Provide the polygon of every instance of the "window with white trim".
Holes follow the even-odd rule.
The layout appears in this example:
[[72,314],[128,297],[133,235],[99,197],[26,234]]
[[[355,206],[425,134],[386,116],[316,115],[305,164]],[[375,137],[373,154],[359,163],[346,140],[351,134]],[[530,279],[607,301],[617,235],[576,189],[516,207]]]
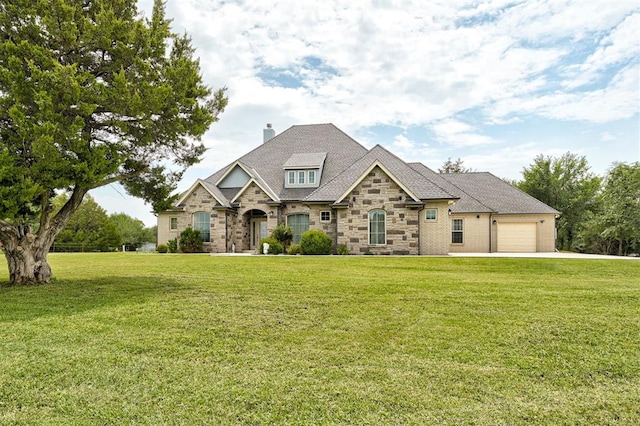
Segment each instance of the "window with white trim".
[[209,213],[205,212],[196,212],[193,216],[193,229],[200,231],[200,236],[203,242],[210,242],[210,223],[211,217]]
[[170,230],[177,230],[178,228],[178,218],[176,217],[171,217],[170,220]]
[[315,172],[314,170],[310,170],[309,172],[308,170],[308,183],[311,184],[315,184]]
[[295,180],[295,176],[297,174],[293,171],[289,171],[288,174],[288,180],[290,185],[294,185],[296,183]]
[[320,221],[323,222],[330,222],[331,220],[331,211],[321,211],[320,214]]
[[452,227],[451,225],[452,232],[451,236],[452,234],[451,240],[452,244],[463,244],[463,219],[452,219]]
[[369,212],[369,245],[386,245],[386,212],[383,210],[373,210]]
[[298,184],[303,185],[305,182],[305,171],[299,171],[298,174]]
[[428,221],[433,221],[437,220],[437,209],[426,209],[425,212],[425,219]]
[[287,226],[291,228],[292,233],[293,237],[292,242],[296,244],[300,244],[302,234],[309,230],[309,214],[294,214],[287,216]]

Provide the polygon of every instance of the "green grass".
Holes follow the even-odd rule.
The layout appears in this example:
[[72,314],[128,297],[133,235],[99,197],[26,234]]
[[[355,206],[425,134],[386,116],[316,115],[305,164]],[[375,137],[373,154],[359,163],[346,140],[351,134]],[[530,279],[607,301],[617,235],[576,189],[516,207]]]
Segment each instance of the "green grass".
[[[117,254],[50,254],[55,280],[52,286],[0,287],[0,424],[408,424],[490,425],[539,424],[640,424],[640,262],[607,260],[345,257],[223,257],[121,253]],[[0,283],[8,280],[4,261],[0,261]]]

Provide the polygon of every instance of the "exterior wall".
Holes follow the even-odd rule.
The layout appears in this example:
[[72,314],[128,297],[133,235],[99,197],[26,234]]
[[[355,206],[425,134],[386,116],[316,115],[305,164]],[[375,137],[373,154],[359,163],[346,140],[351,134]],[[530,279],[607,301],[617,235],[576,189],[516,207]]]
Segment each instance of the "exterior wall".
[[[450,218],[448,215],[448,209],[449,205],[448,201],[434,201],[426,203],[424,209],[420,211],[419,215],[420,227],[420,254],[425,255],[441,255],[448,254],[450,235]],[[436,220],[426,220],[426,209],[437,209]]]
[[[279,209],[278,224],[287,224],[287,215],[298,214],[309,214],[309,229],[321,230],[329,236],[334,242],[335,247],[337,244],[337,234],[336,230],[337,218],[337,214],[336,210],[332,209],[330,204],[320,205],[316,204],[308,205],[300,203],[285,203],[287,204]],[[321,222],[320,217],[320,213],[323,211],[331,211],[331,222]]]
[[[259,210],[267,213],[267,231],[269,235],[277,225],[277,216],[274,209],[266,204],[270,200],[269,196],[253,181],[236,200],[240,205],[236,214],[236,220],[234,221],[230,235],[230,243],[235,246],[236,251],[250,250],[251,246],[251,236],[250,223],[251,217],[247,214],[252,210]],[[273,211],[273,214],[268,214]]]
[[[169,240],[178,238],[181,232],[189,226],[193,226],[193,213],[201,211],[210,213],[210,242],[203,245],[206,252],[217,252],[225,249],[225,239],[224,234],[218,231],[221,227],[224,231],[224,211],[218,211],[213,209],[216,203],[215,198],[207,191],[202,187],[198,185],[185,201],[183,205],[184,211],[165,212],[158,214],[158,244],[166,244]],[[178,225],[176,230],[170,230],[170,219],[174,217],[177,218]]]
[[[337,210],[337,245],[345,245],[351,254],[364,254],[368,252],[379,254],[392,254],[397,255],[410,254],[415,255],[419,254],[419,210],[407,208],[404,203],[407,198],[406,193],[381,169],[377,167],[348,195],[349,208]],[[369,211],[382,208],[386,213],[386,245],[369,245]]]
[[158,244],[166,244],[170,240],[178,237],[180,231],[176,230],[170,230],[170,218],[174,217],[178,217],[182,215],[182,212],[162,212],[157,214],[157,238]]
[[[537,252],[553,252],[555,248],[555,216],[551,214],[514,214],[510,215],[502,214],[495,214],[455,213],[448,217],[449,226],[448,239],[450,252],[475,253],[498,252],[498,242],[497,225],[492,224],[494,220],[498,223],[530,223],[535,222],[537,226],[536,238]],[[463,244],[451,244],[451,219],[463,219]]]
[[[449,251],[455,253],[459,252],[476,253],[486,253],[490,252],[490,221],[491,215],[487,213],[454,213],[448,217],[449,229],[447,238],[449,245]],[[463,219],[463,244],[452,244],[451,229],[451,223],[452,219]]]
[[[507,215],[493,214],[492,219],[499,223],[519,223],[534,222],[537,224],[536,231],[536,240],[537,252],[554,252],[556,248],[556,241],[555,218],[555,214],[519,214]],[[492,251],[495,252],[498,250],[497,243],[497,226],[492,226]]]

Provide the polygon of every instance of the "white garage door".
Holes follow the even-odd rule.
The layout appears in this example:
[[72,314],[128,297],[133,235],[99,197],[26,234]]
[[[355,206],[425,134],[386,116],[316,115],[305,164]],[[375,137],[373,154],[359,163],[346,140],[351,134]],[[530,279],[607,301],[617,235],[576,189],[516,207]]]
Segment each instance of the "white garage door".
[[498,223],[498,252],[536,252],[536,223]]

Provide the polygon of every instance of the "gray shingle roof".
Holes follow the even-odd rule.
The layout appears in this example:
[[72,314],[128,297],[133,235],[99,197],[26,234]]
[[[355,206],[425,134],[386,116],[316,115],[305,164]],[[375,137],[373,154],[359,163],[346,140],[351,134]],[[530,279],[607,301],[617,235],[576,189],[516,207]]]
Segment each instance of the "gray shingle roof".
[[[332,124],[315,124],[313,125],[299,125],[293,126],[238,159],[242,163],[259,172],[261,178],[266,184],[282,201],[291,200],[300,200],[315,190],[315,188],[299,189],[284,189],[284,178],[283,163],[294,154],[308,154],[327,153],[321,178],[320,186],[329,181],[369,151]],[[206,181],[215,184],[235,161],[207,178]]]
[[307,197],[304,201],[336,201],[348,191],[351,186],[377,161],[381,164],[415,196],[417,201],[431,199],[453,199],[457,198],[415,170],[406,163],[381,146],[376,145],[347,169],[329,182],[323,185]]
[[489,208],[492,212],[504,214],[559,214],[561,213],[531,196],[510,185],[501,179],[488,172],[477,172],[475,173],[462,173],[440,174],[441,177],[461,189],[464,194],[459,201],[450,208],[454,212],[482,212],[486,210],[475,210],[474,206],[476,202]]
[[[489,173],[439,174],[420,163],[407,163],[379,145],[368,150],[332,124],[295,125],[254,149],[201,182],[227,207],[241,188],[219,188],[215,185],[238,161],[275,201],[337,202],[364,174],[376,161],[386,169],[416,198],[414,202],[438,199],[458,200],[450,207],[453,212],[518,214],[539,213],[559,214],[559,212]],[[314,167],[324,165],[318,188],[284,188],[284,167]]]
[[308,168],[318,168],[322,166],[326,158],[327,153],[295,153],[284,163],[283,168],[285,169]]

